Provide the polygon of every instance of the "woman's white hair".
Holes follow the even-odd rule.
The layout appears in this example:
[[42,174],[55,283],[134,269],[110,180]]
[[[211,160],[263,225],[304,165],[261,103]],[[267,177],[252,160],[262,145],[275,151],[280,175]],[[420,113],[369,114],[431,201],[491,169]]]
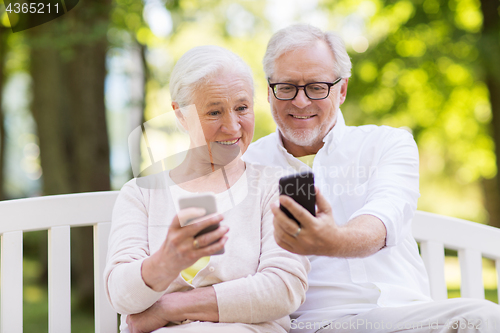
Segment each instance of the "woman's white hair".
[[333,69],[336,77],[347,78],[351,76],[351,69],[352,65],[344,43],[340,36],[333,32],[325,32],[313,26],[306,24],[295,24],[280,30],[273,35],[268,44],[266,52],[263,61],[264,71],[269,79],[274,73],[275,61],[282,55],[287,52],[302,48],[309,47],[313,44],[319,41],[324,41],[332,51],[335,59],[335,65]]
[[236,76],[239,75],[248,82],[252,90],[252,96],[254,90],[252,73],[249,67],[239,56],[228,50],[221,47],[210,45],[195,47],[186,52],[176,63],[171,74],[169,88],[172,101],[178,103],[181,108],[191,105],[195,90],[212,78],[216,80],[215,75],[219,73],[223,70],[227,70]]

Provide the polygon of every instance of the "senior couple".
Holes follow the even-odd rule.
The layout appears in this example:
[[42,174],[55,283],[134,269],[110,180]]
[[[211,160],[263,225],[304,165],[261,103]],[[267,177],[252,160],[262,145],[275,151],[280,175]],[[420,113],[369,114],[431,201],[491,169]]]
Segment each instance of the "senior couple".
[[[322,31],[310,25],[293,25],[277,32],[270,40],[263,62],[269,86],[268,98],[277,131],[251,144],[254,128],[252,75],[248,67],[238,56],[222,48],[211,46],[196,47],[182,56],[174,68],[170,82],[172,105],[179,124],[191,137],[191,148],[179,167],[154,175],[131,180],[122,188],[114,209],[105,279],[105,285],[111,305],[121,314],[121,332],[295,332],[500,332],[500,306],[487,301],[459,299],[431,301],[426,271],[411,233],[411,223],[419,195],[418,151],[412,136],[406,131],[383,126],[347,127],[339,107],[346,98],[351,63],[342,40],[334,33]],[[278,170],[289,172],[312,170],[315,176],[316,194],[316,217],[291,199],[277,194]],[[180,209],[177,199],[198,192],[214,192],[220,213],[203,216],[207,211],[199,208]],[[278,201],[300,221],[300,227],[279,209]],[[202,230],[220,223],[220,227],[202,235],[197,234]],[[186,225],[191,218],[200,221]]]

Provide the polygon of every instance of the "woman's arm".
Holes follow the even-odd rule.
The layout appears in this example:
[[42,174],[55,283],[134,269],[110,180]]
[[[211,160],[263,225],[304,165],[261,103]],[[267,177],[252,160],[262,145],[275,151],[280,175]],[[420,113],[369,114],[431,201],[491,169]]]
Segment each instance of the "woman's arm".
[[137,332],[149,332],[165,326],[170,321],[176,321],[193,320],[218,322],[219,320],[217,301],[214,289],[210,287],[199,288],[184,292],[177,292],[165,294],[151,307],[142,313],[127,316],[127,323],[132,333]]
[[[113,220],[109,243],[107,265],[105,271],[105,286],[109,300],[117,312],[124,314],[140,313],[149,308],[158,301],[165,291],[178,276],[180,271],[188,267],[202,257],[210,255],[222,249],[228,237],[224,236],[228,230],[226,226],[200,237],[199,248],[194,247],[194,236],[205,227],[221,222],[222,216],[213,215],[199,222],[184,227],[180,227],[179,219],[175,215],[166,234],[166,238],[159,250],[150,256],[148,233],[149,212],[145,205],[141,190],[134,183],[130,182],[124,186],[117,200],[113,213]],[[192,208],[178,212],[181,219],[197,217],[205,213]],[[209,246],[207,241],[217,240],[219,241]]]
[[118,197],[113,210],[111,230],[108,245],[108,252],[104,278],[104,285],[109,301],[117,312],[123,314],[138,313],[148,308],[158,300],[163,293],[152,290],[144,283],[141,273],[141,268],[144,260],[150,256],[150,250],[148,242],[148,211],[142,191],[136,184],[134,179],[123,186]]
[[211,287],[203,287],[184,292],[177,292],[165,294],[152,306],[144,312],[127,316],[127,324],[131,333],[140,332],[151,332],[166,325],[170,321],[183,321],[187,319],[205,321],[218,322],[218,310],[217,301],[214,289]]

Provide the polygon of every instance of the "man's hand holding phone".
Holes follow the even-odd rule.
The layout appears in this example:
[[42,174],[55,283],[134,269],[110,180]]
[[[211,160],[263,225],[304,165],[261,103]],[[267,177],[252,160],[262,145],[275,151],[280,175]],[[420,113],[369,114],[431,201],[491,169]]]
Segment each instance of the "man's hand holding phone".
[[[338,236],[338,227],[334,221],[331,208],[325,197],[321,194],[318,188],[314,186],[314,194],[316,210],[315,215],[311,214],[310,209],[311,199],[304,198],[297,200],[286,194],[286,191],[282,190],[282,194],[279,198],[279,205],[277,204],[272,207],[272,211],[274,215],[273,221],[275,230],[274,234],[277,244],[281,247],[291,252],[304,255],[331,255],[334,244]],[[283,210],[284,207],[295,219],[290,218]],[[299,202],[305,202],[309,209],[304,208]]]

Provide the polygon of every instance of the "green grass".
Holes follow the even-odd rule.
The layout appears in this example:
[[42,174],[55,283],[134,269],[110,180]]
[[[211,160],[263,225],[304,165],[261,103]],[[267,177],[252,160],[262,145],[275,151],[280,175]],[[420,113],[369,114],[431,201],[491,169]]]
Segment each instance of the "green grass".
[[[48,333],[48,299],[47,290],[38,290],[36,298],[32,295],[24,298],[23,318],[24,332],[37,333]],[[72,311],[71,316],[71,333],[90,333],[94,332],[94,315],[83,312]],[[27,291],[33,295],[35,289],[25,289],[25,296]]]
[[[42,271],[41,262],[35,258],[29,258],[25,257],[23,261],[23,320],[24,332],[35,333],[48,333],[48,293],[47,286],[40,285],[38,278]],[[76,292],[72,291],[71,333],[90,333],[95,332],[94,323],[94,318],[93,313],[88,313],[79,311],[75,311],[76,307]],[[35,233],[26,233],[29,235]]]
[[[495,303],[498,303],[498,296],[497,289],[485,289],[485,299],[489,300]],[[462,295],[461,294],[459,289],[448,289],[448,298],[458,298]]]

